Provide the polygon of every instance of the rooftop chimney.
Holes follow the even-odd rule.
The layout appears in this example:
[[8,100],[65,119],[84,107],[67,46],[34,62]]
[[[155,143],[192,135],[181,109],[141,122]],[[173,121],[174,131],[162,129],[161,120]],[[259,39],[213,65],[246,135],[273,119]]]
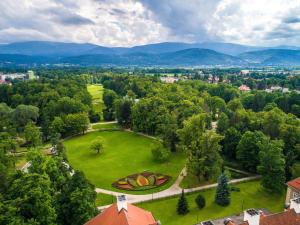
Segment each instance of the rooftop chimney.
[[260,223],[260,214],[257,210],[253,209],[249,209],[244,212],[244,221],[247,221],[249,225],[259,225]]
[[231,218],[228,218],[223,221],[224,225],[234,225],[235,224]]
[[300,212],[300,198],[293,198],[295,199],[291,199],[290,209],[294,209],[297,214],[299,214]]
[[117,197],[117,204],[118,212],[119,212],[123,209],[127,210],[127,200],[125,195],[120,195],[118,196]]

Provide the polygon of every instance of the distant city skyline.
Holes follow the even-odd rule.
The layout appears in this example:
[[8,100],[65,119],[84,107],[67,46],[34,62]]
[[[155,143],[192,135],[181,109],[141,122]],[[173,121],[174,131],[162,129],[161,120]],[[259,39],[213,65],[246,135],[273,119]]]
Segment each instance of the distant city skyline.
[[106,46],[131,46],[162,42],[226,42],[249,45],[262,46],[289,45],[300,45],[300,0],[178,0],[1,0],[0,5],[1,18],[0,23],[0,43],[6,43],[37,40],[42,41],[89,43]]

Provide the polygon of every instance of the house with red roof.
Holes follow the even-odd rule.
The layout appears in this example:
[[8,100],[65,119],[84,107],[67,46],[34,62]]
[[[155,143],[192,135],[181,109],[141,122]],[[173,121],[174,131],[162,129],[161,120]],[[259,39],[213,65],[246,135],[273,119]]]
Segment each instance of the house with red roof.
[[[200,223],[200,225],[218,225],[222,224],[227,225],[300,225],[300,177],[288,182],[287,185],[288,186],[286,200],[286,208],[283,212],[272,214],[267,213],[269,212],[264,212],[260,210],[252,209],[245,210],[243,216],[237,216],[235,220],[229,218],[223,219],[223,221],[218,220],[212,221],[205,221]],[[237,219],[239,219],[237,223]]]
[[300,197],[300,177],[297,178],[288,182],[287,185],[288,186],[287,190],[286,199],[285,203],[288,204],[290,203],[291,199],[298,198]]
[[228,219],[224,221],[224,225],[300,225],[300,198],[297,199],[291,200],[294,201],[289,208],[282,212],[273,214],[264,214],[263,212],[252,209],[246,210],[244,213],[244,221],[241,223],[236,223],[230,219]]
[[117,197],[117,203],[116,203],[112,205],[101,213],[86,223],[84,224],[87,225],[160,225],[160,222],[155,220],[155,219],[152,214],[152,213],[137,207],[131,204],[127,203],[126,196],[122,195]]
[[250,87],[249,87],[246,85],[241,85],[239,88],[240,91],[242,91],[246,92],[251,90]]

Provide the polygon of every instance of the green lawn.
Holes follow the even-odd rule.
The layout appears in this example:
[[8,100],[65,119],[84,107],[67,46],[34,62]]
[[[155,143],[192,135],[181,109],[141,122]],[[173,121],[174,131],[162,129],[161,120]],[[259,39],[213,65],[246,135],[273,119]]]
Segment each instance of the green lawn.
[[[144,191],[136,191],[133,193],[137,194],[152,193],[169,187],[175,180],[184,166],[185,162],[185,157],[181,154],[177,153],[172,155],[168,163],[157,163],[153,161],[151,151],[152,147],[158,143],[157,141],[131,132],[121,131],[95,131],[82,136],[78,136],[69,140],[65,141],[65,144],[67,155],[71,165],[76,169],[82,170],[90,181],[97,187],[117,191],[121,190],[112,187],[111,184],[118,179],[126,176],[132,174],[145,171],[150,171],[172,176],[172,178],[170,182],[164,186],[155,189]],[[104,153],[98,155],[97,153],[92,151],[89,149],[91,142],[98,137],[102,137],[104,140]]]
[[99,193],[97,193],[96,204],[96,206],[102,206],[111,204],[116,202],[116,197],[111,195]]
[[95,85],[87,85],[87,89],[90,94],[91,94],[92,98],[93,107],[95,112],[102,116],[103,106],[104,108],[103,97],[103,89],[102,85],[97,85],[93,84]]
[[120,127],[117,122],[115,123],[110,123],[102,124],[98,124],[92,125],[92,128],[95,129],[116,129],[120,128]]
[[[200,186],[208,185],[217,182],[217,178],[209,180],[210,181],[206,181],[202,178],[199,183],[199,181],[197,177],[192,175],[193,174],[188,174],[187,177],[186,175],[180,185],[181,188],[192,188]],[[243,173],[240,173],[228,167],[226,167],[226,171],[230,180],[234,179],[238,179],[243,178],[248,176],[250,176]]]
[[137,205],[152,212],[156,219],[159,219],[163,224],[170,225],[191,225],[205,220],[221,218],[237,214],[243,211],[243,209],[254,208],[266,208],[272,212],[278,212],[283,210],[285,196],[285,192],[281,195],[274,195],[266,193],[261,187],[259,181],[253,181],[251,182],[243,183],[235,185],[241,189],[241,192],[232,192],[231,196],[232,200],[230,206],[226,207],[222,207],[215,204],[214,201],[215,189],[208,190],[200,193],[206,198],[206,205],[204,209],[200,210],[197,208],[194,200],[199,192],[187,195],[188,203],[189,201],[190,212],[184,216],[177,215],[176,208],[178,197],[142,203]]

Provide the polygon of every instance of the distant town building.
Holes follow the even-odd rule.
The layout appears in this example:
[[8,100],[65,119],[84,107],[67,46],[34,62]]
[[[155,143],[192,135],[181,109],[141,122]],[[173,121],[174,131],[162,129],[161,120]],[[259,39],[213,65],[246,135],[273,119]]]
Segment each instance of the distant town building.
[[34,71],[30,70],[26,73],[0,73],[0,84],[10,84],[10,81],[17,80],[22,80],[20,81],[29,80],[38,79],[38,76],[35,75]]
[[126,197],[125,195],[121,195],[117,197],[117,203],[116,203],[112,205],[101,213],[86,223],[85,225],[160,225],[159,221],[156,221],[153,216],[152,213],[137,207],[131,204],[127,203]]
[[7,74],[0,74],[0,80],[6,82],[6,81],[18,79],[19,80],[25,80],[27,76],[27,74],[21,73],[9,73]]
[[289,88],[282,88],[282,92],[285,93],[289,93],[290,92]]
[[249,87],[246,85],[241,85],[239,88],[240,91],[250,91],[251,90],[250,87]]
[[276,91],[282,91],[282,87],[278,86],[272,86],[270,89],[273,91],[271,92]]
[[214,79],[214,83],[218,83],[220,79],[218,76],[215,76]]
[[179,78],[171,76],[166,76],[168,77],[162,77],[160,78],[162,82],[169,83],[173,83],[178,82]]
[[30,70],[27,72],[28,79],[30,80],[37,79],[37,77],[35,75],[34,71]]
[[247,75],[251,72],[248,70],[241,70],[240,73],[242,75]]
[[[288,89],[290,88],[283,88],[279,86],[273,86],[271,87],[264,90],[264,91],[268,93],[277,92],[288,93],[292,91]],[[295,90],[296,92],[298,91],[296,90]]]

